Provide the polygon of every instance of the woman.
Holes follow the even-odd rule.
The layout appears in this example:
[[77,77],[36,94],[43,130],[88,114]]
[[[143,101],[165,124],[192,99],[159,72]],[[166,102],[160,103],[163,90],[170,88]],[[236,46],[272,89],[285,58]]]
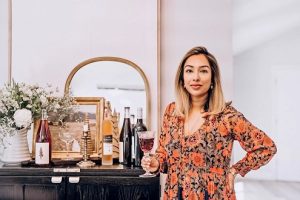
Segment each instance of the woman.
[[[142,159],[142,165],[144,169],[149,168],[152,173],[159,170],[163,172],[165,164],[167,165],[167,179],[163,199],[207,199],[212,200],[231,199],[235,199],[234,188],[234,180],[237,173],[243,176],[251,170],[259,168],[268,163],[276,152],[276,147],[274,143],[265,133],[254,126],[239,112],[229,104],[225,103],[221,85],[220,71],[215,57],[211,54],[203,47],[195,47],[186,53],[179,66],[175,79],[176,103],[169,104],[166,109],[163,120],[162,131],[160,135],[158,148],[154,156],[149,159]],[[238,141],[243,149],[247,152],[246,156],[230,167],[230,161],[234,139]]]

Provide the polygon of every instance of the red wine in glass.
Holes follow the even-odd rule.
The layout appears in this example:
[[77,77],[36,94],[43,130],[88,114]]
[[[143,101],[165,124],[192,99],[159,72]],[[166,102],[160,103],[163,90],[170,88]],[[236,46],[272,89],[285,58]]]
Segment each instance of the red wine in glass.
[[143,152],[150,152],[153,147],[154,143],[154,138],[140,138],[140,146]]
[[[154,143],[155,132],[153,131],[142,131],[138,132],[139,141],[141,150],[144,152],[144,157],[150,157],[150,151],[152,150]],[[140,175],[140,177],[153,177],[157,176],[155,174],[151,174],[149,170],[147,169],[146,169],[144,174]]]

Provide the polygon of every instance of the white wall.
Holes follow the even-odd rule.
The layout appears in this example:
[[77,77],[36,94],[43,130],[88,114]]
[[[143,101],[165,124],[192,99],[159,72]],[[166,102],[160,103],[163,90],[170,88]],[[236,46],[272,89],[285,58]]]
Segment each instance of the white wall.
[[107,56],[121,57],[130,60],[139,66],[145,73],[149,81],[150,86],[152,114],[151,118],[153,122],[151,129],[156,130],[157,102],[157,95],[156,91],[157,85],[157,2],[152,0],[141,1],[137,0],[125,1],[109,0],[93,1],[95,0],[77,1],[70,0],[66,1],[55,0],[47,1],[27,0],[29,1],[15,0],[13,3],[13,68],[12,76],[17,82],[38,83],[44,85],[49,82],[58,86],[63,92],[65,82],[69,74],[74,67],[81,62],[92,57]]
[[163,113],[167,104],[175,100],[174,95],[174,80],[177,68],[184,54],[190,49],[196,46],[205,46],[217,59],[221,69],[222,79],[225,96],[227,100],[232,100],[233,96],[233,77],[232,54],[232,45],[231,0],[220,1],[218,0],[207,1],[203,0],[191,0],[187,1],[175,0],[163,1],[161,3],[161,109],[161,114]]
[[[300,79],[300,59],[299,55],[300,49],[300,23],[298,27],[272,40],[264,43],[256,47],[234,57],[234,104],[238,109],[244,113],[247,118],[273,138],[278,148],[278,152],[274,159],[266,166],[255,172],[250,172],[246,177],[257,179],[261,179],[300,180],[300,157],[298,154],[298,142],[300,139],[299,130],[292,126],[300,123],[299,116],[299,102],[291,101],[286,99],[300,99],[299,91]],[[235,152],[235,161],[241,158],[244,153],[237,148]],[[291,78],[290,82],[283,82],[276,86],[275,79],[282,81],[287,81]],[[281,109],[285,104],[285,100],[288,105],[292,109]],[[282,124],[282,120],[288,121],[290,125],[286,124]],[[279,90],[282,85],[285,85],[285,90]]]
[[4,0],[1,0],[0,3],[0,87],[2,87],[4,83],[8,81],[8,1]]

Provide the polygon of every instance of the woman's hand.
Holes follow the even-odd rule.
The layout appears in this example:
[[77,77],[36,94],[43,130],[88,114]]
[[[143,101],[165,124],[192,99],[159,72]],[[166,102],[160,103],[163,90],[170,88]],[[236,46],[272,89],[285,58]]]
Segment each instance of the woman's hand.
[[236,174],[236,170],[234,168],[230,168],[227,179],[228,181],[228,183],[227,188],[230,193],[232,193],[234,190],[234,183]]
[[155,172],[158,171],[159,166],[159,162],[154,156],[146,157],[144,156],[141,161],[141,165],[144,170],[146,171],[147,169],[151,172]]

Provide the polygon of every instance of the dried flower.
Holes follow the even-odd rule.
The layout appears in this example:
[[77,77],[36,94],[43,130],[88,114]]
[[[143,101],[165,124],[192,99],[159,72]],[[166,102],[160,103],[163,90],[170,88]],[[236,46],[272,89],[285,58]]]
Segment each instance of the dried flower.
[[2,89],[0,89],[0,145],[3,143],[3,139],[6,135],[10,135],[15,132],[16,129],[26,128],[31,125],[32,121],[40,118],[42,109],[46,109],[48,113],[52,113],[56,116],[53,120],[61,121],[67,116],[74,111],[74,98],[72,98],[70,94],[66,94],[62,97],[58,97],[58,92],[57,88],[53,89],[51,85],[47,85],[49,86],[45,89],[37,85],[28,85],[24,83],[17,83],[13,82],[11,85],[7,85]]

